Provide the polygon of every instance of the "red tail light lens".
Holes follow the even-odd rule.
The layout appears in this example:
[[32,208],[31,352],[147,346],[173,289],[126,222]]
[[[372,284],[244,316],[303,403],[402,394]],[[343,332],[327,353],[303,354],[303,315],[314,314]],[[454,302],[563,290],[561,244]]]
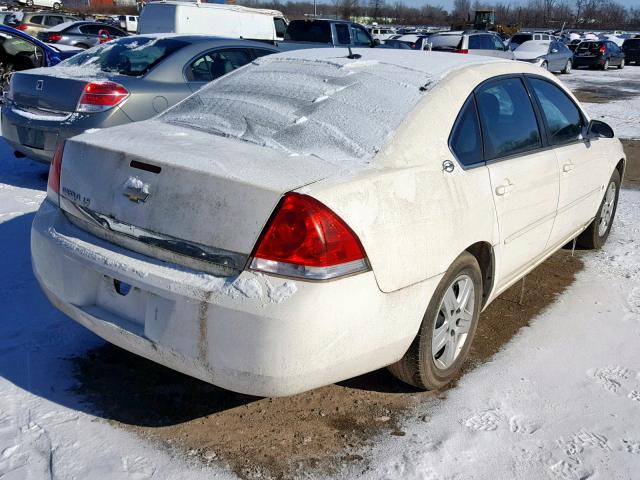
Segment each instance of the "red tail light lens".
[[605,45],[601,45],[599,49],[600,54],[601,53],[605,53],[606,51],[606,47]]
[[104,82],[94,82],[86,84],[82,95],[79,101],[77,109],[78,112],[100,112],[105,111],[119,104],[127,98],[129,94],[128,90],[120,84],[113,82],[106,81]]
[[58,33],[49,33],[48,36],[48,40],[46,40],[50,43],[54,43],[59,41],[62,39],[62,35]]
[[288,193],[280,203],[276,211],[265,228],[254,251],[251,269],[277,274],[314,280],[324,280],[368,270],[369,268],[364,250],[356,235],[343,220],[327,207],[311,197],[295,193]]
[[467,54],[469,53],[468,49],[457,49],[459,50],[454,50],[453,53],[463,54]]
[[26,24],[20,24],[14,27],[16,28],[16,29],[21,31],[25,31],[28,28]]
[[58,205],[59,202],[60,180],[62,159],[64,150],[65,142],[61,141],[57,146],[50,165],[47,188],[47,196]]

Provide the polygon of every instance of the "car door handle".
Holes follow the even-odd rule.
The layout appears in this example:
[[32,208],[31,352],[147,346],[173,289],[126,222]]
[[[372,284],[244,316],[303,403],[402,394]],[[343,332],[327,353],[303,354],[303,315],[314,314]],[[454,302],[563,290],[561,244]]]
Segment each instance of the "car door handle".
[[497,196],[504,196],[509,194],[513,188],[514,184],[513,184],[508,180],[507,179],[507,183],[503,185],[500,185],[496,187],[495,192]]
[[571,163],[567,163],[563,165],[562,169],[564,173],[567,173],[572,171],[575,167],[575,165]]

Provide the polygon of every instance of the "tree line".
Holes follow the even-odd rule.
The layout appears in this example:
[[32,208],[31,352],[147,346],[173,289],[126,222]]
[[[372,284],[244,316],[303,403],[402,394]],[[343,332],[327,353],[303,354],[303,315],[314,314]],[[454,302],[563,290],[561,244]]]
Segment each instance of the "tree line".
[[634,30],[640,29],[640,8],[628,7],[616,0],[528,0],[518,3],[506,1],[494,3],[466,0],[454,0],[453,10],[448,11],[440,5],[425,4],[420,7],[409,7],[400,0],[326,0],[315,3],[308,1],[242,0],[237,2],[247,6],[280,10],[290,19],[303,18],[317,12],[318,16],[326,17],[372,21],[402,25],[431,25],[438,26],[459,25],[474,19],[473,15],[476,10],[494,10],[496,14],[496,23],[503,25],[515,25],[558,30],[563,27],[587,30],[606,29],[615,29]]

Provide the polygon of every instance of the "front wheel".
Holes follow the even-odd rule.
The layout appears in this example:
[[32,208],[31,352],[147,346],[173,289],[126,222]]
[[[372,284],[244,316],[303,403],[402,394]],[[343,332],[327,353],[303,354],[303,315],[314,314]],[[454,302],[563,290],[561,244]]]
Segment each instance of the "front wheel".
[[465,251],[452,264],[436,289],[430,301],[416,337],[404,357],[388,368],[395,377],[420,389],[441,389],[456,378],[466,358],[475,334],[482,305],[482,276],[476,257]]
[[625,59],[622,59],[618,67],[618,69],[623,69],[625,65]]
[[540,66],[542,69],[547,70],[548,70],[548,63],[545,61],[543,61]]
[[605,244],[610,232],[617,208],[621,179],[619,171],[615,170],[607,185],[604,197],[594,219],[587,229],[578,236],[575,243],[581,248],[594,249],[599,249]]
[[56,2],[56,3],[53,4],[53,10],[58,11],[61,9],[61,4]]
[[604,63],[602,67],[602,71],[603,70],[607,71],[610,65],[610,62],[608,58]]
[[571,73],[572,67],[572,61],[569,59],[566,64],[565,67],[562,71],[563,74],[567,74]]

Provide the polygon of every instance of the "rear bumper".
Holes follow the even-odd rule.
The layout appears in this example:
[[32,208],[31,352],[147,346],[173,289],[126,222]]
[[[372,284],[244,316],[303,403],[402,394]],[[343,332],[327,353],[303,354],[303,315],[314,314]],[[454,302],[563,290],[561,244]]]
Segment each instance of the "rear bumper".
[[600,66],[604,65],[605,61],[605,57],[585,57],[573,56],[573,67],[591,67]]
[[[262,396],[289,395],[346,379],[393,363],[403,355],[414,338],[429,300],[440,278],[435,278],[390,294],[381,293],[371,272],[325,283],[296,282],[246,271],[235,277],[222,278],[193,271],[137,254],[96,238],[72,225],[60,209],[45,201],[33,222],[31,242],[34,273],[51,302],[67,315],[108,341],[165,366],[233,391]],[[114,279],[133,286],[125,297],[115,291]]]
[[93,114],[83,114],[73,113],[66,117],[57,117],[27,113],[15,108],[11,102],[5,102],[2,107],[1,115],[2,135],[14,149],[35,160],[48,163],[52,158],[58,143],[93,128],[105,128],[127,123],[131,121],[120,108],[116,107],[104,112]]

